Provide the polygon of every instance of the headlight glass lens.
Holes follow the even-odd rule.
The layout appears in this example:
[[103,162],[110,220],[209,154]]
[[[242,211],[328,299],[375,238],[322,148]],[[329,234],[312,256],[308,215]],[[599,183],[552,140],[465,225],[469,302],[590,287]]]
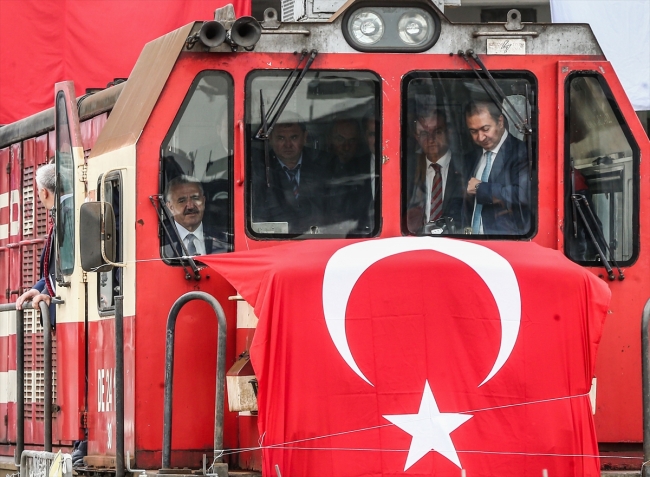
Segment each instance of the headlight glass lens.
[[424,43],[429,39],[433,29],[433,25],[431,25],[429,19],[417,11],[410,11],[403,14],[399,20],[398,25],[399,38],[405,43],[409,45],[418,45]]
[[360,45],[372,45],[381,39],[384,33],[384,23],[381,17],[373,11],[365,9],[361,9],[354,14],[349,23],[349,29],[352,36]]

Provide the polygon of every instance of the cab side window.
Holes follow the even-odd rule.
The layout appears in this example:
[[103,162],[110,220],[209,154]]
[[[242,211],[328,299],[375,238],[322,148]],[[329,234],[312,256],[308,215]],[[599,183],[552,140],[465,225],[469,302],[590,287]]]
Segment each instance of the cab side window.
[[58,271],[64,275],[71,275],[74,269],[75,246],[74,225],[75,220],[74,201],[74,165],[68,115],[66,108],[66,100],[64,92],[59,91],[56,98],[56,142],[57,146],[56,155],[57,184],[56,199],[56,232],[58,259]]
[[615,260],[621,265],[630,265],[638,253],[638,200],[639,150],[605,81],[599,74],[582,72],[568,76],[566,84],[565,150],[565,252],[568,257],[581,264],[596,264],[604,260]]
[[199,74],[193,83],[174,122],[161,147],[161,164],[160,205],[166,207],[161,234],[161,255],[168,260],[183,256],[222,253],[232,249],[232,95],[233,87],[231,78],[226,73],[215,71],[206,71]]
[[[115,218],[115,235],[114,239],[116,244],[115,262],[122,262],[122,239],[123,235],[122,230],[122,182],[120,173],[117,171],[108,174],[104,181],[103,201],[112,205]],[[123,269],[120,267],[114,267],[111,271],[98,273],[98,287],[97,291],[98,295],[98,307],[101,314],[114,310],[116,296],[122,295],[122,286]],[[100,175],[97,190],[101,191],[102,179]],[[101,200],[100,196],[97,200]]]

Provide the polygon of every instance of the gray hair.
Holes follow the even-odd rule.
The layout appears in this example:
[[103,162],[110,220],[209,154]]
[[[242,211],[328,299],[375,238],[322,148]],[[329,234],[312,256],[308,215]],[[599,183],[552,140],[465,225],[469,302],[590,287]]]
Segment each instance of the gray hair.
[[36,180],[38,188],[44,188],[53,193],[55,193],[56,187],[56,168],[55,164],[46,164],[37,169],[36,174]]
[[191,176],[185,175],[180,175],[170,180],[165,189],[164,196],[166,202],[170,202],[171,196],[171,191],[174,187],[185,184],[193,184],[197,185],[202,195],[204,194],[203,188],[201,182],[195,178]]

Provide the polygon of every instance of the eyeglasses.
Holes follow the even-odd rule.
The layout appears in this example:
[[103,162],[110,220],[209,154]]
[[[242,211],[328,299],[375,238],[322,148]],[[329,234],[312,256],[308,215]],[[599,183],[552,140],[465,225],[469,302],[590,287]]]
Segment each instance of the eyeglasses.
[[447,129],[445,128],[437,128],[432,131],[421,131],[415,135],[422,141],[425,141],[446,135]]

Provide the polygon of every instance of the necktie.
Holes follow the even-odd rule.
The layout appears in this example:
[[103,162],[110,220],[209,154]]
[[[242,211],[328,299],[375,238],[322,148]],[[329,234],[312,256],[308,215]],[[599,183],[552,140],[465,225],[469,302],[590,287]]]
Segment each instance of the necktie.
[[54,225],[53,219],[51,215],[48,224],[48,232],[46,240],[45,247],[43,269],[43,274],[45,279],[46,287],[50,296],[54,298],[55,294],[51,280],[49,270],[51,255]]
[[[480,230],[482,205],[477,202],[472,223],[472,234],[478,234]],[[486,154],[486,164],[481,176],[481,182],[487,182],[490,174],[491,166],[492,152],[488,151]]]
[[441,166],[438,164],[431,164],[430,167],[434,168],[435,174],[432,184],[430,207],[429,221],[434,221],[438,219],[442,216],[442,206],[443,200],[442,187]]
[[293,195],[296,200],[299,198],[299,184],[296,176],[300,168],[300,163],[294,169],[290,169],[284,165],[283,168],[287,175],[292,186]]
[[187,249],[188,253],[190,256],[195,255],[197,255],[197,250],[194,241],[197,237],[193,234],[191,233],[186,236]]

